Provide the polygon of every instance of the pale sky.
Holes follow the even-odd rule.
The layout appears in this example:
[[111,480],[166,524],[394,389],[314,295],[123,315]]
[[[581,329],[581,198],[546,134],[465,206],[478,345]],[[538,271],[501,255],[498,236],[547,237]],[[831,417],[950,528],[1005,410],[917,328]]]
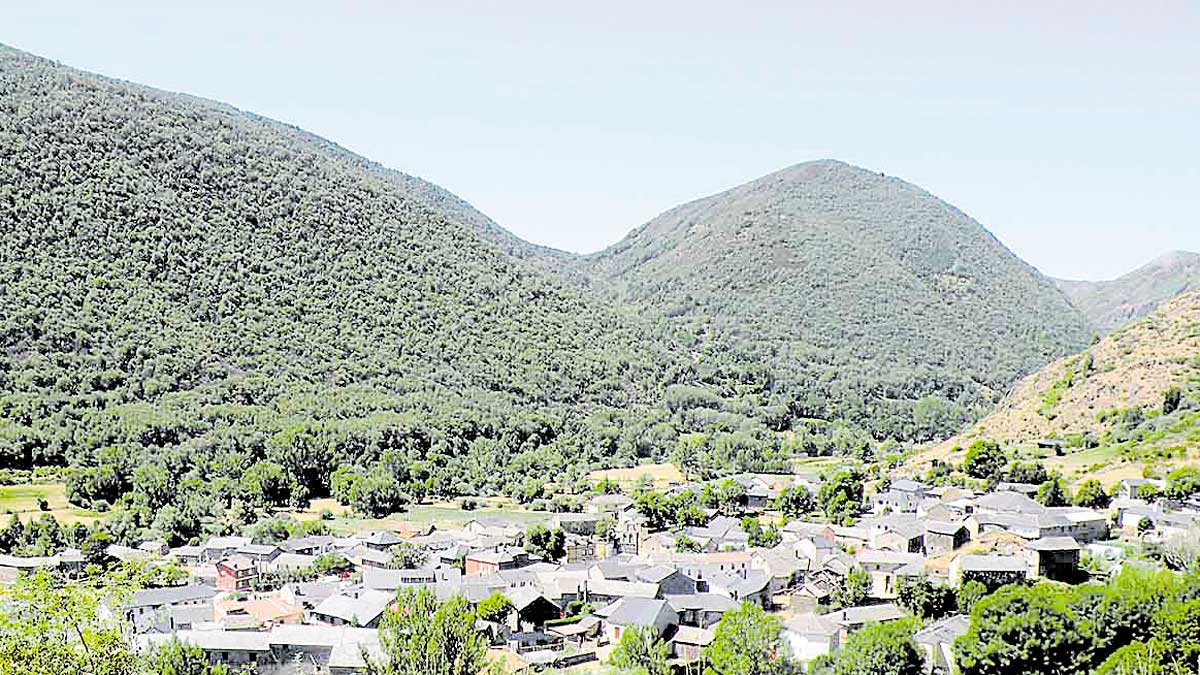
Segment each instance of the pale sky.
[[443,185],[527,240],[578,252],[602,249],[663,210],[802,161],[832,157],[910,180],[969,213],[1025,259],[1052,276],[1113,278],[1170,249],[1200,249],[1200,2],[1183,0],[969,3],[955,2],[573,2],[207,2],[190,9],[167,3],[0,0],[0,41],[89,71],[218,100],[313,131],[373,160]]

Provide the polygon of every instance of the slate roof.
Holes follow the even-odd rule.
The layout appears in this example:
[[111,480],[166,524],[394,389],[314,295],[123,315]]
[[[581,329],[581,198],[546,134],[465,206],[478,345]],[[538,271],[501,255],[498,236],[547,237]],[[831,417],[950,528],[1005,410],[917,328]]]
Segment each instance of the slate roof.
[[959,557],[961,569],[965,571],[982,572],[1027,572],[1028,565],[1023,559],[1017,556],[1007,556],[983,554],[969,554]]
[[164,606],[209,599],[213,598],[218,592],[215,588],[199,584],[191,584],[184,586],[159,588],[134,591],[126,607],[131,608]]
[[391,593],[369,589],[361,590],[356,598],[349,595],[337,594],[325,599],[313,609],[312,613],[336,618],[362,626],[369,624],[381,615],[396,597]]
[[1081,550],[1081,547],[1073,537],[1047,537],[1031,541],[1026,544],[1026,548],[1036,551],[1073,551]]
[[666,601],[661,599],[628,597],[615,602],[606,619],[608,623],[621,626],[630,625],[653,625],[660,614],[667,606]]
[[913,640],[919,644],[951,644],[959,637],[965,634],[969,628],[970,620],[969,615],[957,614],[942,619],[915,633]]

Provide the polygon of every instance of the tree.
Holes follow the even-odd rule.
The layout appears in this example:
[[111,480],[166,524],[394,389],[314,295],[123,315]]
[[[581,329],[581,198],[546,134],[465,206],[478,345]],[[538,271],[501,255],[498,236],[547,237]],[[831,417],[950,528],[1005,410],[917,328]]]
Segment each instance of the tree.
[[852,634],[846,644],[834,654],[831,666],[826,670],[833,675],[922,675],[924,671],[924,658],[920,649],[913,640],[914,623],[911,619],[870,625]]
[[778,619],[766,613],[756,605],[744,602],[740,608],[727,612],[717,624],[713,640],[704,651],[704,655],[711,669],[718,675],[780,675],[791,672],[793,665],[786,656],[787,652],[781,637],[781,625]]
[[536,524],[529,527],[526,533],[525,549],[538,555],[549,561],[557,561],[566,555],[564,531],[559,528],[551,530],[540,524]]
[[299,487],[295,479],[287,474],[283,466],[274,462],[264,461],[259,461],[248,468],[243,475],[241,481],[242,490],[250,501],[261,506],[280,507],[288,505],[292,498],[293,494]]
[[664,529],[672,522],[672,505],[666,496],[659,492],[651,490],[639,492],[635,500],[635,506],[638,511],[646,520],[646,527],[651,530],[659,530]]
[[817,500],[826,514],[831,520],[839,521],[848,516],[857,515],[861,507],[863,498],[863,474],[859,468],[845,468],[837,471],[824,479],[818,493]]
[[933,583],[922,577],[903,582],[898,590],[898,603],[919,619],[939,619],[955,611],[957,604],[954,590],[947,586]]
[[835,590],[831,597],[832,603],[839,607],[852,607],[860,605],[868,598],[871,585],[870,575],[862,569],[857,567],[850,570],[839,586]]
[[677,552],[684,553],[697,553],[702,551],[702,547],[697,541],[690,538],[685,535],[681,534],[676,537],[675,546]]
[[999,480],[1007,462],[1007,457],[998,443],[989,439],[976,439],[968,449],[962,465],[963,470],[969,477],[986,480]]
[[514,608],[510,600],[500,592],[497,592],[481,601],[476,608],[476,613],[480,619],[497,623],[505,623]]
[[751,516],[747,516],[742,519],[741,524],[742,529],[748,534],[748,545],[752,547],[772,548],[780,543],[782,537],[775,525],[770,525],[764,529],[757,518]]
[[623,629],[621,637],[610,656],[610,663],[620,669],[639,675],[670,675],[672,669],[668,662],[667,646],[660,638],[655,628],[647,626],[630,625]]
[[1167,475],[1165,488],[1162,493],[1169,498],[1179,500],[1184,500],[1200,491],[1200,468],[1192,466],[1185,466],[1171,472]]
[[988,588],[981,582],[977,580],[968,580],[961,584],[955,594],[955,603],[960,612],[970,613],[979,601],[988,595]]
[[372,675],[478,675],[486,666],[486,643],[482,635],[474,626],[476,616],[465,599],[457,595],[444,602],[439,602],[430,589],[403,588],[398,592],[396,610],[385,612],[379,628],[380,644],[387,658],[379,661],[368,659],[368,672]]
[[85,583],[61,584],[46,570],[19,577],[15,585],[4,593],[0,607],[0,675],[140,675],[141,662],[126,640],[121,625],[102,618],[99,609],[102,598],[113,593],[120,597],[120,589],[97,588]]
[[1016,462],[1008,469],[1007,476],[1007,480],[1011,482],[1041,485],[1050,478],[1044,465],[1038,462]]
[[1088,479],[1081,484],[1073,500],[1074,504],[1081,507],[1097,509],[1106,508],[1110,502],[1110,498],[1103,488],[1099,481],[1095,479]]
[[403,542],[392,548],[390,566],[395,569],[418,569],[424,565],[428,557],[426,551],[420,547],[408,542]]
[[1188,664],[1181,663],[1172,659],[1170,645],[1160,639],[1154,639],[1148,642],[1136,642],[1123,646],[1112,654],[1096,668],[1095,675],[1191,675],[1196,671],[1188,668]]
[[798,518],[812,511],[815,507],[815,501],[809,490],[804,485],[793,485],[785,488],[776,500],[775,507],[786,517],[790,519]]
[[972,610],[970,628],[954,645],[961,675],[992,675],[1012,673],[1053,673],[1057,675],[1073,675],[1089,672],[1091,640],[1080,629],[1080,621],[1068,605],[1065,597],[1049,583],[1031,587],[1009,586],[982,600]]
[[1179,409],[1182,401],[1182,390],[1177,386],[1170,386],[1164,393],[1162,411],[1164,415],[1169,415]]
[[207,653],[198,647],[185,644],[173,637],[154,650],[149,657],[149,670],[156,675],[232,675],[233,671],[222,664],[210,664]]
[[1044,506],[1051,507],[1060,507],[1069,505],[1068,493],[1061,478],[1054,478],[1043,483],[1038,489],[1036,496],[1036,501]]

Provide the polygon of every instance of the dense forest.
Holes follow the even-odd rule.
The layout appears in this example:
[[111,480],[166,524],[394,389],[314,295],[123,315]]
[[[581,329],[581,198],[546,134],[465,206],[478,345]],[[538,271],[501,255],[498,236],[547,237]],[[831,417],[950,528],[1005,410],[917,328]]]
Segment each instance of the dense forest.
[[[0,469],[64,468],[70,500],[99,511],[115,507],[145,527],[155,518],[213,524],[239,503],[294,504],[336,493],[368,512],[385,512],[424,497],[504,493],[527,501],[573,485],[591,468],[674,458],[693,477],[785,470],[796,454],[853,454],[866,459],[890,443],[943,437],[980,414],[1013,377],[1084,339],[1085,332],[1056,290],[995,243],[960,245],[954,231],[883,256],[887,241],[860,255],[844,237],[824,255],[844,268],[796,276],[796,265],[761,254],[773,240],[751,223],[717,249],[742,262],[745,278],[725,278],[726,293],[687,294],[679,281],[618,281],[629,243],[589,260],[523,243],[451,193],[419,179],[380,167],[314,135],[221,104],[83,73],[12,49],[0,48],[0,408]],[[928,197],[925,220],[900,219],[915,234],[952,211]],[[925,259],[937,275],[891,274],[909,259]],[[862,194],[819,194],[819,198],[859,205]],[[933,290],[961,299],[935,313]],[[839,302],[862,291],[832,312],[813,311],[813,303]],[[891,193],[866,190],[867,204],[894,199]],[[880,283],[901,289],[895,297],[877,295]],[[926,337],[930,348],[918,355],[911,346]],[[654,227],[633,235],[643,243]]]
[[[766,370],[744,355],[705,343],[662,321],[584,294],[514,255],[488,220],[457,198],[417,179],[380,168],[310,134],[218,104],[85,74],[6,48],[0,51],[0,388],[0,456],[4,469],[69,465],[69,496],[78,504],[102,508],[136,499],[151,512],[171,502],[196,518],[214,516],[253,484],[287,477],[278,499],[296,501],[330,494],[333,470],[346,466],[396,488],[380,498],[391,504],[429,494],[536,493],[549,475],[568,483],[590,468],[670,455],[685,434],[697,473],[785,467],[788,449],[776,431],[793,426],[789,403]],[[815,425],[798,440],[818,452],[858,436],[835,425]]]
[[631,233],[625,240],[587,260],[588,269],[614,289],[619,299],[653,305],[677,323],[751,350],[792,391],[801,391],[801,411],[817,418],[837,414],[859,423],[878,438],[929,441],[975,417],[992,405],[1014,380],[1051,360],[1083,348],[1091,334],[1086,321],[1049,280],[1009,251],[977,222],[934,196],[906,182],[836,161],[826,160],[797,165],[730,190],[674,208]]

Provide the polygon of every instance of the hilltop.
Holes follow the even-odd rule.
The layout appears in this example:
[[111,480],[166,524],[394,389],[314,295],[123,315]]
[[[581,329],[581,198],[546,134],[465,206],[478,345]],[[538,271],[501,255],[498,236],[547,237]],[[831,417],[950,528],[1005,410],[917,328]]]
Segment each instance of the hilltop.
[[1023,380],[995,410],[961,434],[917,456],[917,465],[932,458],[959,457],[958,452],[977,438],[995,439],[1010,447],[1036,452],[1033,446],[1062,444],[1061,454],[1042,449],[1050,464],[1078,474],[1091,471],[1114,475],[1128,465],[1140,476],[1142,462],[1185,460],[1200,441],[1200,309],[1200,292],[1176,297],[1146,318],[1110,334],[1082,353],[1056,361]]
[[1162,256],[1134,271],[1113,280],[1096,282],[1063,280],[1056,281],[1074,305],[1081,310],[1098,329],[1107,332],[1149,314],[1164,302],[1182,293],[1200,289],[1200,254],[1181,251],[1175,251]]
[[623,301],[648,305],[677,322],[753,353],[799,394],[795,403],[802,416],[825,417],[845,413],[878,436],[929,440],[985,411],[1016,379],[1085,345],[1091,332],[1087,323],[1049,279],[1015,256],[973,219],[913,184],[837,161],[826,160],[797,165],[727,191],[674,208],[632,232],[624,241],[586,260],[590,274]]

